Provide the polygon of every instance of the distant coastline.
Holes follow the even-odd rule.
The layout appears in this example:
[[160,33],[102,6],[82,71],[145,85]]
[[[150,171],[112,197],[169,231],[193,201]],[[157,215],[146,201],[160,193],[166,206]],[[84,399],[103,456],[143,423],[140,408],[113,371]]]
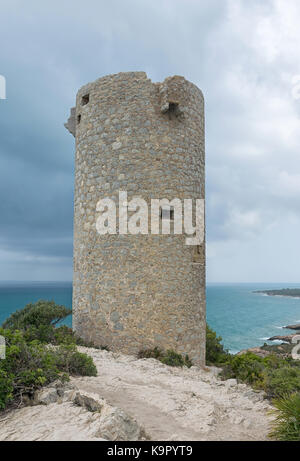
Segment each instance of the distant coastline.
[[[269,346],[265,343],[264,345],[257,348],[248,349],[256,352],[263,357],[272,352],[279,353],[284,353],[288,355],[291,353],[293,338],[300,334],[300,324],[298,324],[282,326],[281,329],[287,329],[294,330],[294,334],[278,335],[274,335],[266,339],[268,341],[280,342],[282,344],[273,345]],[[300,288],[282,288],[280,289],[256,290],[252,293],[262,294],[266,296],[287,297],[296,299],[300,298]]]
[[283,296],[287,297],[300,298],[300,288],[284,288],[280,289],[263,290],[259,290],[253,291],[253,293],[257,293],[264,294],[270,296]]

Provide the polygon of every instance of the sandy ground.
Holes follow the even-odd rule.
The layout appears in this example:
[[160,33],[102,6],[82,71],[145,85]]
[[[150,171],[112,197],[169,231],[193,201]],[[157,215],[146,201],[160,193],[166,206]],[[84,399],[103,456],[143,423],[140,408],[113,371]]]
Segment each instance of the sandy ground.
[[[98,370],[98,377],[72,378],[72,383],[82,392],[88,393],[106,401],[110,404],[136,420],[139,426],[144,429],[150,440],[266,440],[270,427],[271,418],[268,413],[271,407],[261,394],[256,393],[247,386],[242,384],[237,385],[235,380],[221,381],[217,376],[217,369],[212,367],[205,370],[196,367],[180,369],[166,366],[153,359],[137,359],[131,356],[93,349],[79,348],[93,357]],[[98,423],[99,416],[73,404],[65,401],[14,410],[0,420],[0,440],[84,440],[115,439],[118,435],[103,436]]]

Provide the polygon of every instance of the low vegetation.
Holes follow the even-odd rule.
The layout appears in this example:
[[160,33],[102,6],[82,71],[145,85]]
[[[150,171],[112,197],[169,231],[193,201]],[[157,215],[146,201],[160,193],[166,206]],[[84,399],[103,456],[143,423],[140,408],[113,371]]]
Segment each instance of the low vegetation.
[[279,441],[300,441],[300,393],[294,394],[285,396],[272,402],[275,407],[274,413],[276,418],[273,424],[273,429],[270,435],[273,438]]
[[225,363],[231,357],[227,350],[225,350],[221,342],[222,338],[216,334],[217,333],[207,325],[206,328],[206,361],[207,365],[221,365]]
[[[217,336],[217,335],[208,325],[206,328],[206,360],[208,365],[219,365],[223,364],[230,358],[230,354],[224,348],[221,342],[222,338]],[[163,351],[157,347],[156,348],[141,350],[138,354],[138,358],[154,358],[169,366],[177,366],[181,367],[185,366],[190,367],[192,366],[192,362],[187,355],[185,357],[179,354],[172,350]]]
[[189,368],[193,365],[188,355],[183,356],[179,354],[172,350],[163,351],[156,347],[154,349],[150,349],[142,350],[138,353],[138,358],[154,358],[158,360],[166,365],[177,367],[181,367],[186,366]]
[[207,331],[207,358],[208,364],[222,367],[221,377],[225,379],[234,378],[243,383],[249,384],[255,389],[264,391],[268,399],[270,399],[275,407],[276,418],[271,436],[278,440],[289,440],[300,441],[300,360],[294,360],[289,356],[286,355],[287,349],[277,351],[277,347],[267,346],[263,349],[272,352],[269,356],[262,358],[250,352],[239,355],[231,355],[224,349],[221,343],[222,338],[217,336],[208,326]]
[[109,350],[106,346],[97,346],[91,342],[87,342],[78,337],[71,328],[65,325],[56,326],[73,312],[64,306],[58,305],[51,301],[41,300],[33,304],[31,303],[25,306],[24,309],[16,311],[2,324],[2,328],[14,331],[18,330],[22,331],[25,339],[28,342],[36,340],[44,344],[63,345],[76,345]]
[[235,378],[242,382],[249,384],[256,389],[265,391],[267,398],[271,399],[281,397],[287,394],[291,394],[295,392],[300,392],[300,362],[290,359],[283,359],[275,355],[271,355],[263,358],[249,352],[242,355],[232,357],[225,363],[222,374],[224,378]]
[[0,409],[4,409],[9,405],[20,405],[24,400],[32,398],[37,389],[56,380],[67,381],[70,375],[96,376],[97,372],[95,365],[90,357],[77,351],[76,346],[80,342],[69,327],[63,326],[56,328],[57,323],[65,318],[71,311],[63,306],[56,305],[54,302],[40,301],[35,304],[29,304],[23,309],[11,315],[4,323],[0,331],[0,335],[5,338],[6,348],[6,358],[0,361]]
[[33,304],[31,303],[27,305],[22,309],[15,312],[6,319],[2,326],[4,329],[19,330],[27,330],[33,327],[38,328],[42,326],[54,326],[69,315],[70,315],[72,311],[64,306],[55,304],[55,301],[47,301],[41,300]]

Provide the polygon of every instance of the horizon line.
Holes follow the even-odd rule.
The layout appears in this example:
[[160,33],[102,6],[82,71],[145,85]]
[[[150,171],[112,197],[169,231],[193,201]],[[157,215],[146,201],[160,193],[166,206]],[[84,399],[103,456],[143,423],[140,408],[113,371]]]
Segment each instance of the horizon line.
[[[206,285],[221,284],[300,284],[300,280],[299,282],[291,281],[279,281],[281,282],[275,281],[208,281],[207,280]],[[2,279],[4,280],[0,280],[0,284],[3,283],[73,283],[73,280],[10,280]]]

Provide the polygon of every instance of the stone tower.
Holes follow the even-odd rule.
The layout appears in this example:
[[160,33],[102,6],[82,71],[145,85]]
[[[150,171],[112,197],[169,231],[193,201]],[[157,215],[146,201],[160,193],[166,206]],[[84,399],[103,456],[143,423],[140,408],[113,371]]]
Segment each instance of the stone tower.
[[[71,109],[71,115],[65,126],[76,138],[74,234],[73,325],[76,332],[84,339],[99,345],[107,345],[111,350],[133,353],[145,348],[173,349],[180,353],[189,355],[196,365],[204,365],[205,359],[205,245],[191,246],[185,244],[185,235],[140,235],[98,235],[95,223],[99,214],[95,209],[100,198],[111,197],[118,201],[119,191],[127,191],[128,201],[135,196],[143,197],[149,205],[152,198],[204,199],[205,187],[204,104],[202,92],[193,84],[179,76],[167,77],[163,83],[152,83],[144,72],[128,72],[106,76],[86,85],[78,91],[75,108]],[[162,210],[160,220],[165,219]]]

